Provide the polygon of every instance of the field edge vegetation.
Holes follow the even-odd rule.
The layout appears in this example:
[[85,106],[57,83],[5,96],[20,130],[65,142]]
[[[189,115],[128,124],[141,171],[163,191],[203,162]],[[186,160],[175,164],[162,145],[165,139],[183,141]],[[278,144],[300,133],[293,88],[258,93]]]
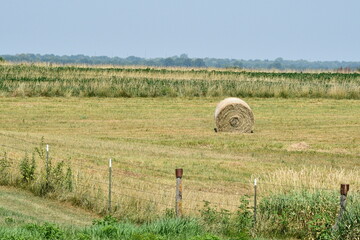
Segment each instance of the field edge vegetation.
[[0,96],[9,96],[32,97],[38,96],[53,97],[153,97],[224,97],[228,96],[239,97],[284,98],[323,98],[346,99],[360,99],[360,73],[317,72],[269,71],[240,70],[236,69],[205,69],[169,68],[94,66],[90,66],[38,64],[26,64],[0,63]]

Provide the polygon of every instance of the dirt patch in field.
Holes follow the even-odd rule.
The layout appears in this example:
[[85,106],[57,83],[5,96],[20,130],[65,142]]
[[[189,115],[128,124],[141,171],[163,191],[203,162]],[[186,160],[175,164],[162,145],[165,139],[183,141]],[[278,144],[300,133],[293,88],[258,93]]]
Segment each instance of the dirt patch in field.
[[310,145],[305,142],[298,142],[300,143],[295,143],[291,145],[286,149],[289,151],[304,151],[310,148]]

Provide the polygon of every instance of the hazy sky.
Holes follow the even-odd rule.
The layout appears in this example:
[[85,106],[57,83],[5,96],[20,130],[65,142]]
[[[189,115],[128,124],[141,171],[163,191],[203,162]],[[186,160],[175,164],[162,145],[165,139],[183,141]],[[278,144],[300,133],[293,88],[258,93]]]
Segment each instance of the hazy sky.
[[36,53],[43,54],[69,55],[82,54],[93,56],[103,55],[125,57],[132,55],[149,58],[154,57],[168,57],[185,53],[192,57],[206,57],[248,59],[274,59],[278,57],[288,59],[360,61],[360,0],[216,0],[130,0],[126,1],[116,0],[0,0],[0,54]]

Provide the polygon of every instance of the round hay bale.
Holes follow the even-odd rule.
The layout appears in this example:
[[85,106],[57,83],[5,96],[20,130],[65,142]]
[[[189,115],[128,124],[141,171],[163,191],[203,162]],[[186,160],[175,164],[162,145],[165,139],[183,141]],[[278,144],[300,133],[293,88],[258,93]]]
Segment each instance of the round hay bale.
[[254,116],[252,111],[248,104],[244,101],[238,98],[227,98],[221,101],[217,106],[215,112],[215,120],[217,128],[216,130],[220,132],[234,132],[249,133],[253,132],[254,120]]

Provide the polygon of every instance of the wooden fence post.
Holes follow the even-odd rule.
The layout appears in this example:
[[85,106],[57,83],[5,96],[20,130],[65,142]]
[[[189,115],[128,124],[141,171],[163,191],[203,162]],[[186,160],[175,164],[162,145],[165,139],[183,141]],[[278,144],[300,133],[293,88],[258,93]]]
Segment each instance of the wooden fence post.
[[177,218],[182,216],[182,183],[183,169],[177,169],[175,170],[176,178],[176,199],[175,210]]
[[342,218],[343,215],[346,210],[346,202],[347,194],[349,190],[349,184],[341,184],[340,191],[341,196],[340,197],[340,207],[339,218]]
[[341,184],[340,189],[340,209],[339,214],[337,218],[336,222],[333,228],[334,229],[336,230],[338,227],[338,225],[342,218],[344,213],[346,210],[346,202],[347,194],[349,190],[349,184]]

